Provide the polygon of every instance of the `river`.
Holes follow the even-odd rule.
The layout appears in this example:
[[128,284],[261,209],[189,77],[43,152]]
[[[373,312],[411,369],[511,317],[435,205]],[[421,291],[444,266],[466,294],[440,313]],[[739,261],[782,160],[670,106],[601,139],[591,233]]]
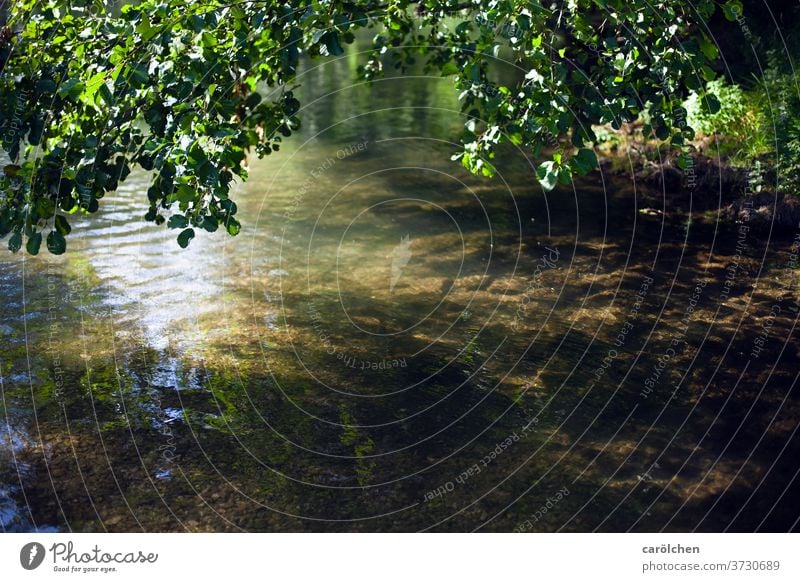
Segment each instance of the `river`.
[[643,208],[638,183],[597,173],[545,194],[523,152],[507,149],[498,159],[495,179],[471,176],[452,160],[461,121],[450,78],[401,75],[367,85],[351,83],[354,60],[349,58],[309,69],[299,78],[303,128],[270,157],[250,160],[250,180],[234,190],[243,229],[239,235],[201,233],[182,251],[172,231],[145,222],[147,174],[134,173],[94,216],[77,221],[65,256],[0,256],[2,315],[0,319],[0,524],[5,531],[719,531],[786,530],[797,526],[798,453],[796,248],[790,233],[778,237],[671,207]]

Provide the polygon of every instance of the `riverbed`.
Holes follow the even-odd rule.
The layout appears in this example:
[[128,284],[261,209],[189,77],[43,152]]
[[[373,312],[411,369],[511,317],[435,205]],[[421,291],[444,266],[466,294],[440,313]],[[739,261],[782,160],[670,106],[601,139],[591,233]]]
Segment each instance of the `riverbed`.
[[503,151],[494,180],[471,175],[453,161],[461,118],[448,78],[390,77],[369,87],[351,81],[352,63],[341,60],[302,75],[303,128],[270,157],[250,160],[250,179],[234,191],[243,228],[239,236],[203,232],[181,251],[172,231],[144,222],[148,174],[136,171],[93,217],[76,221],[66,256],[0,256],[1,317],[0,322],[0,523],[6,531],[771,531],[797,527],[798,467],[797,239],[714,219],[713,213],[669,212],[666,192],[659,208],[634,180],[596,173],[549,193],[543,192],[523,151]]

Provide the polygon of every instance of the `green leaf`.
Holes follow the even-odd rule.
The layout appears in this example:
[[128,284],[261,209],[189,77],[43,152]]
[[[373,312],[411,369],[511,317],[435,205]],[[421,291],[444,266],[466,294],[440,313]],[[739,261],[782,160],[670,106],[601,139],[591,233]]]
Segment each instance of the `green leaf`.
[[555,170],[555,164],[550,160],[539,165],[536,171],[538,180],[542,186],[546,191],[550,191],[554,189],[557,183],[558,178],[558,174]]
[[144,65],[138,62],[137,64],[129,68],[127,72],[126,78],[131,85],[135,87],[143,87],[149,82],[149,75]]
[[723,13],[725,18],[732,22],[736,22],[743,12],[742,5],[741,1],[737,0],[730,0],[722,6]]
[[109,106],[113,105],[114,100],[112,92],[106,84],[102,82],[99,86],[97,90],[97,96],[105,105]]
[[232,215],[236,213],[238,209],[236,203],[229,199],[225,199],[220,201],[220,205],[228,214]]
[[26,249],[29,254],[33,255],[37,255],[39,251],[41,244],[42,240],[42,236],[40,232],[38,232],[28,237],[26,245]]
[[713,60],[717,58],[719,52],[715,44],[706,37],[702,35],[699,40],[701,50],[708,60]]
[[254,109],[262,100],[262,96],[257,92],[255,92],[250,94],[247,98],[245,102],[245,106],[249,109]]
[[31,119],[30,126],[30,131],[28,136],[28,140],[30,144],[34,145],[38,145],[40,142],[44,128],[44,121],[40,115],[36,115]]
[[190,21],[194,30],[198,32],[202,31],[205,25],[205,23],[202,17],[196,14],[194,14],[190,17]]
[[577,156],[580,159],[592,169],[598,168],[598,160],[596,155],[594,151],[587,148],[583,148],[578,151]]
[[149,18],[146,13],[142,15],[140,23],[136,26],[136,30],[141,36],[143,41],[146,42],[153,38],[157,34],[159,29],[156,27],[152,27]]
[[178,185],[175,195],[175,199],[183,203],[188,203],[194,200],[196,196],[195,190],[191,186],[184,184]]
[[201,35],[202,43],[204,47],[211,48],[216,47],[218,43],[215,37],[211,33],[207,31],[203,31]]
[[294,72],[296,66],[299,60],[299,45],[302,41],[302,31],[297,27],[295,26],[291,28],[288,40],[285,47],[282,52],[282,57],[284,60],[285,69],[289,72]]
[[456,63],[452,61],[448,61],[441,67],[440,72],[441,76],[449,76],[458,74],[460,71],[460,69]]
[[91,105],[95,105],[95,96],[100,89],[101,86],[104,86],[106,78],[106,72],[99,72],[91,77],[86,84],[81,96],[83,101]]
[[50,252],[55,255],[60,255],[64,253],[66,249],[66,241],[63,235],[57,230],[52,230],[47,237],[47,247]]
[[560,167],[559,168],[557,174],[558,178],[558,182],[565,185],[569,184],[572,178],[572,173],[569,167],[565,165]]
[[350,22],[346,15],[340,14],[336,14],[334,17],[334,25],[339,29],[343,31],[347,31],[350,27]]
[[85,86],[79,79],[69,79],[61,84],[58,89],[58,95],[63,98],[69,98],[73,100],[77,100],[79,96],[83,93]]
[[36,88],[39,93],[53,94],[57,91],[57,86],[54,80],[47,78],[49,79],[42,79],[37,83]]
[[18,252],[21,247],[22,243],[22,236],[20,232],[15,232],[10,238],[8,243],[8,247],[10,251],[14,253]]
[[710,114],[715,114],[719,112],[721,108],[721,105],[717,97],[714,94],[708,93],[705,96],[703,101],[707,108]]
[[58,232],[63,235],[68,235],[71,231],[71,227],[65,217],[61,215],[57,215],[55,218],[55,227]]
[[181,248],[186,248],[191,240],[195,237],[195,231],[191,228],[187,228],[180,233],[177,238],[177,242]]
[[344,52],[341,46],[336,32],[329,32],[324,35],[324,41],[327,48],[329,54],[335,56],[341,56]]
[[241,225],[236,219],[231,218],[227,220],[226,228],[228,232],[231,236],[235,236],[239,233],[241,229]]
[[369,21],[367,14],[356,7],[352,14],[352,21],[353,25],[360,26],[366,26]]
[[167,224],[169,228],[173,229],[178,228],[186,228],[189,224],[189,220],[183,215],[179,214],[175,214],[170,217]]
[[700,71],[701,75],[705,81],[711,81],[716,79],[717,75],[715,71],[706,65],[700,66]]
[[210,215],[203,218],[202,226],[206,231],[211,232],[215,232],[218,228],[219,223],[216,217]]
[[464,21],[466,22],[462,22],[456,26],[455,31],[456,35],[461,36],[465,36],[469,35],[472,30],[472,23],[468,21]]

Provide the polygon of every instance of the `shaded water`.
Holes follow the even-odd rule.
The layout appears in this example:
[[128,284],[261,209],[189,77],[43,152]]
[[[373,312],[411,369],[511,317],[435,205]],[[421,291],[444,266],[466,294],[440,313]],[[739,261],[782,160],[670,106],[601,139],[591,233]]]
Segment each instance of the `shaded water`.
[[798,499],[797,302],[791,238],[759,237],[690,213],[641,212],[642,200],[631,182],[598,174],[545,196],[523,155],[507,151],[494,181],[471,176],[450,160],[460,124],[449,79],[405,77],[380,81],[371,88],[349,84],[351,63],[341,61],[308,71],[301,80],[304,128],[273,157],[251,163],[251,178],[235,195],[244,227],[239,237],[203,233],[181,252],[172,232],[144,223],[146,174],[133,175],[95,217],[77,225],[66,257],[3,256],[0,264],[2,291],[0,521],[4,530],[151,531],[628,530],[786,530],[797,526]]

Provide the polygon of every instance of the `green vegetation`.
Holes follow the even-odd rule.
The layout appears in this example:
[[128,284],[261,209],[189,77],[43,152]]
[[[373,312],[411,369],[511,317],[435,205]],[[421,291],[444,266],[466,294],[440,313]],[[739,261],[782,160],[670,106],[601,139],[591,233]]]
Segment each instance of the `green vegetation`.
[[777,158],[773,161],[777,171],[775,187],[793,193],[800,192],[800,88],[794,72],[783,71],[774,63],[760,81],[757,91],[760,97],[763,124],[761,133],[770,141],[770,150]]
[[[43,243],[53,254],[65,253],[73,215],[96,213],[105,194],[116,189],[136,165],[153,173],[145,219],[177,230],[177,243],[185,248],[201,230],[238,233],[237,205],[229,196],[232,181],[247,178],[246,157],[251,152],[263,157],[273,152],[301,125],[302,106],[293,93],[293,82],[304,58],[340,58],[362,28],[374,33],[372,52],[359,69],[365,79],[374,79],[393,67],[401,71],[421,60],[428,72],[453,77],[465,118],[461,150],[452,157],[473,172],[492,177],[499,144],[513,144],[539,160],[536,177],[547,190],[597,167],[595,126],[617,129],[647,113],[644,136],[684,149],[696,136],[686,119],[685,99],[698,104],[692,117],[704,128],[746,133],[734,121],[739,112],[752,106],[751,100],[721,104],[739,94],[715,83],[718,49],[704,25],[719,12],[732,22],[742,14],[742,2],[593,0],[554,2],[400,0],[356,2],[294,0],[288,3],[148,0],[110,11],[105,2],[85,0],[11,1],[6,25],[0,32],[0,104],[3,148],[10,158],[0,178],[0,236],[8,237],[8,248],[37,254]],[[754,142],[735,155],[760,156],[766,142]],[[497,70],[510,65],[516,73],[512,82],[497,82]],[[793,120],[780,129],[791,138],[797,133]]]
[[711,115],[694,95],[687,101],[688,121],[699,133],[698,147],[711,156],[720,156],[731,165],[755,171],[760,183],[766,181],[766,169],[773,169],[775,174],[766,185],[771,188],[794,192],[800,187],[800,100],[794,76],[780,71],[775,67],[767,70],[762,78],[755,80],[748,86],[716,80],[708,83],[707,90],[719,96],[721,107],[719,111]]
[[713,114],[704,105],[695,93],[684,103],[688,113],[686,121],[703,137],[712,138],[720,154],[730,159],[734,164],[743,165],[771,151],[769,137],[767,130],[767,118],[762,106],[762,95],[755,91],[747,92],[740,85],[729,84],[722,79],[717,79],[707,83],[706,88],[718,97],[721,107]]

